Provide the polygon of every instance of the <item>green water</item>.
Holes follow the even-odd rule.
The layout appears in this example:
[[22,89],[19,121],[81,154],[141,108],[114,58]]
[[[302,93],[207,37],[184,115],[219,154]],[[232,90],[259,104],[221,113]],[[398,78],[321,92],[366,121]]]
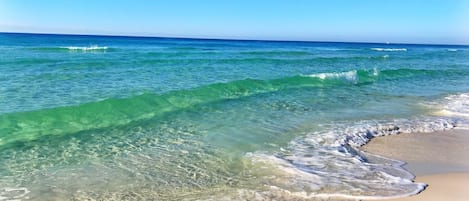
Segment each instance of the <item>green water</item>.
[[395,196],[413,194],[422,189],[422,184],[412,183],[410,174],[398,167],[399,162],[367,155],[356,150],[355,146],[365,143],[371,136],[407,132],[442,130],[466,126],[469,85],[469,49],[464,46],[398,45],[375,44],[239,41],[81,36],[0,34],[0,199],[63,200],[72,199],[133,200],[155,199],[162,200],[184,200],[313,199],[334,195],[350,196],[354,198]]

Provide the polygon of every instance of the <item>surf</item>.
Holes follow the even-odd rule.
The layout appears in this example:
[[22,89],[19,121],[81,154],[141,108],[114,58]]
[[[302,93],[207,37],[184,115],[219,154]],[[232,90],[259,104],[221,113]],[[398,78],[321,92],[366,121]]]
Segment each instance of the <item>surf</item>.
[[17,141],[24,141],[33,140],[44,135],[63,135],[69,133],[74,133],[86,130],[103,128],[127,124],[131,122],[147,119],[162,115],[166,113],[192,107],[192,106],[231,99],[237,99],[261,93],[267,93],[291,88],[312,87],[324,87],[338,85],[347,83],[335,80],[323,80],[316,78],[301,76],[295,76],[269,80],[259,80],[251,79],[239,80],[226,83],[218,83],[191,89],[173,91],[163,94],[151,94],[149,93],[124,99],[113,98],[97,102],[85,103],[80,105],[39,110],[33,111],[10,113],[0,115],[0,146]]
[[358,70],[330,73],[319,73],[304,75],[300,75],[269,80],[260,80],[252,79],[238,80],[225,83],[217,83],[185,90],[172,91],[162,94],[153,94],[149,93],[128,98],[112,98],[97,102],[84,103],[79,105],[4,114],[0,114],[0,146],[17,141],[24,141],[33,140],[43,135],[61,135],[93,129],[98,129],[127,124],[131,122],[152,118],[170,112],[192,107],[197,105],[206,104],[232,99],[237,99],[263,93],[267,93],[295,88],[313,87],[314,88],[337,87],[348,85],[370,84],[379,80],[394,79],[416,76],[440,75],[440,71],[407,69],[385,70],[381,71],[374,69],[372,70]]
[[393,52],[400,51],[404,51],[404,52],[408,50],[405,48],[372,48],[370,49],[374,51],[378,51]]

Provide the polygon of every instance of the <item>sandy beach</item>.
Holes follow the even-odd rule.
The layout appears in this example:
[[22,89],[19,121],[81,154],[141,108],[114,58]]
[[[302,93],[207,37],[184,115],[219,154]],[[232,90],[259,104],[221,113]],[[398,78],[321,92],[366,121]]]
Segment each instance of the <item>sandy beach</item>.
[[436,201],[449,200],[456,201],[469,200],[469,130],[460,130],[456,129],[448,131],[431,133],[422,133],[404,134],[381,137],[374,138],[367,144],[361,148],[362,150],[388,157],[401,160],[407,163],[404,167],[416,176],[416,181],[428,184],[427,188],[419,194],[414,196],[392,200],[399,201],[408,201],[415,200]]

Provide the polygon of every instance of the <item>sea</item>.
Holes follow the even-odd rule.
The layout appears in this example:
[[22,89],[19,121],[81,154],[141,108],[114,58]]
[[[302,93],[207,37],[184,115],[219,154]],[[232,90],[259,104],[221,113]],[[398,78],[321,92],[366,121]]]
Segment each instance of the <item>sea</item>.
[[415,182],[412,174],[401,167],[404,162],[364,152],[357,149],[374,137],[404,133],[420,133],[469,128],[469,46],[371,43],[269,41],[74,35],[0,33],[0,200],[316,200],[334,198],[357,200],[401,197],[416,194],[425,188],[426,184]]

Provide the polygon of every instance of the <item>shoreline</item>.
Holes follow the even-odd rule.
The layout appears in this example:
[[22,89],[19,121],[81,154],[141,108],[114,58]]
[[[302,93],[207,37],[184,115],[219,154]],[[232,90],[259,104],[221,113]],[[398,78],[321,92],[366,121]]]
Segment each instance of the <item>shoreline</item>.
[[454,129],[450,130],[431,133],[416,133],[393,135],[373,138],[370,142],[360,148],[360,150],[370,153],[394,159],[400,160],[407,163],[402,167],[416,176],[415,181],[428,184],[427,188],[418,194],[413,196],[395,199],[384,199],[391,201],[402,201],[423,200],[427,201],[446,200],[450,200],[454,201],[461,200],[467,200],[469,196],[469,130],[459,129]]

